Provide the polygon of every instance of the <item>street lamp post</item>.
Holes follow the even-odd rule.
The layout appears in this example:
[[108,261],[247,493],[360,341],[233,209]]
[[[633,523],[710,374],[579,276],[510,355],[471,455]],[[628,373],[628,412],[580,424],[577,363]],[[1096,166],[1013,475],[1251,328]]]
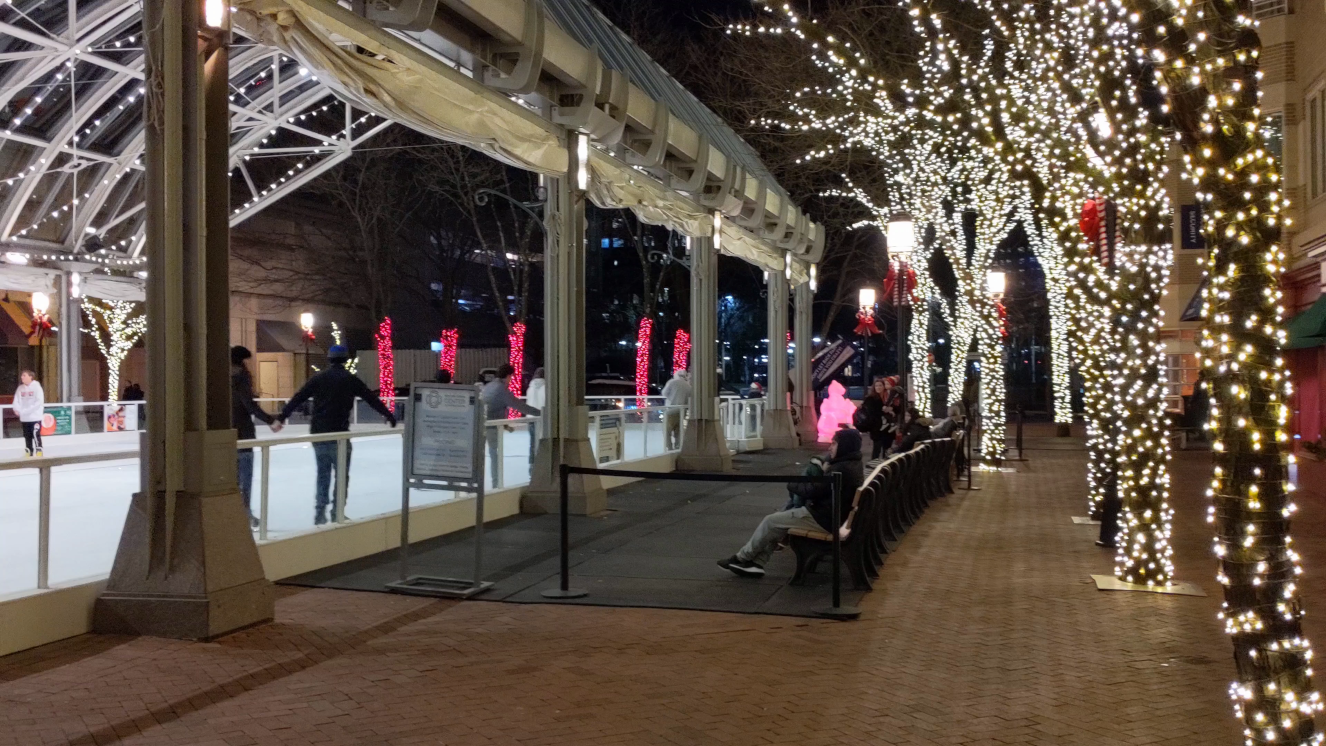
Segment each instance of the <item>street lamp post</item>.
[[898,335],[897,347],[899,383],[904,392],[904,401],[909,401],[910,385],[906,370],[906,339],[904,321],[904,306],[909,305],[909,290],[907,286],[907,260],[915,245],[914,223],[909,214],[896,212],[890,219],[887,225],[886,241],[890,259],[897,261],[893,291]]
[[[862,314],[868,318],[873,315],[876,302],[876,294],[874,289],[868,287],[859,289],[859,304]],[[869,377],[870,372],[869,357],[869,344],[871,332],[867,330],[863,335],[863,363],[862,370],[864,395],[868,394],[871,384]]]
[[303,312],[300,316],[300,325],[303,331],[303,336],[305,356],[305,380],[311,377],[310,344],[314,338],[313,325],[314,327],[314,315],[310,312]]

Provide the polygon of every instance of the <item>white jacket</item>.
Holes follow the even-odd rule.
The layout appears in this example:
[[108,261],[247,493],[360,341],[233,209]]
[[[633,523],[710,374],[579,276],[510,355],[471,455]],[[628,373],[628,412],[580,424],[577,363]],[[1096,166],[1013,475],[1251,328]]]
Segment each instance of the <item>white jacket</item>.
[[37,422],[42,420],[44,412],[44,392],[40,383],[35,380],[29,384],[20,384],[14,393],[13,407],[21,422]]
[[689,406],[692,394],[692,387],[688,380],[680,376],[674,376],[664,386],[662,393],[668,406]]
[[537,378],[530,381],[526,392],[526,403],[530,406],[542,410],[546,407],[546,379],[542,378]]

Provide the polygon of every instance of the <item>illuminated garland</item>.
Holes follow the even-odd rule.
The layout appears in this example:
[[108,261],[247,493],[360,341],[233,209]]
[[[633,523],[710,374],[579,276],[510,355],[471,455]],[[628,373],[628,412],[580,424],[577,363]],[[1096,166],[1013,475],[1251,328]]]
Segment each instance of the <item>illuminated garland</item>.
[[[522,322],[515,322],[508,336],[509,352],[509,363],[514,371],[508,382],[508,389],[515,396],[519,398],[522,394],[524,355],[526,325]],[[508,418],[518,418],[524,415],[516,410],[512,409],[508,411]]]
[[107,365],[107,402],[117,402],[120,397],[119,384],[121,367],[130,350],[145,333],[147,328],[147,318],[145,314],[134,314],[138,304],[131,301],[108,301],[104,304],[87,297],[82,304],[84,312],[89,321],[89,327],[84,331],[93,338]]
[[449,371],[454,379],[455,373],[460,331],[458,328],[443,329],[440,335],[441,349],[439,356],[439,369]]
[[647,406],[648,386],[650,355],[650,346],[652,334],[653,320],[645,316],[639,322],[636,346],[635,375],[635,390],[637,397],[637,406],[642,408]]
[[689,362],[689,355],[691,347],[690,335],[687,330],[679,328],[675,332],[673,351],[673,374],[687,370]]
[[389,316],[383,318],[375,335],[375,339],[378,356],[379,378],[379,397],[394,397],[394,358],[392,344],[392,321]]
[[1225,598],[1220,615],[1233,642],[1238,679],[1229,689],[1248,744],[1321,744],[1326,739],[1312,720],[1324,707],[1311,682],[1313,651],[1302,630],[1303,608],[1297,585],[1302,569],[1290,535],[1290,517],[1296,511],[1286,468],[1293,458],[1284,449],[1292,388],[1280,349],[1286,340],[1279,280],[1288,259],[1280,245],[1282,226],[1289,226],[1280,174],[1260,130],[1260,43],[1250,1],[1215,0],[1198,5],[1190,0],[1171,0],[1163,4],[1134,0],[1134,20],[1145,35],[1145,46],[1183,147],[1186,173],[1196,186],[1209,253],[1200,358],[1213,399],[1207,428],[1215,430],[1214,463],[1209,521],[1215,525],[1215,551]]

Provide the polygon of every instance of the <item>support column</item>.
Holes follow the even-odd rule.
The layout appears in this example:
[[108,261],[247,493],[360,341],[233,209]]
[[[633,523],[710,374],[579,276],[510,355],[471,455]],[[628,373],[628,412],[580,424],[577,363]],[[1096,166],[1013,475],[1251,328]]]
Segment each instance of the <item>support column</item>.
[[794,398],[799,410],[799,419],[796,429],[801,444],[812,444],[818,441],[817,416],[815,410],[815,396],[812,387],[812,367],[811,362],[814,352],[812,337],[813,315],[813,293],[810,288],[810,282],[797,285],[794,291],[794,322],[793,337],[796,344],[796,356],[793,370]]
[[799,445],[787,400],[787,314],[789,302],[788,282],[783,272],[770,271],[769,276],[767,297],[768,367],[767,403],[761,433],[765,448],[793,448]]
[[81,319],[82,313],[81,298],[71,296],[72,281],[70,272],[63,272],[58,283],[59,295],[59,333],[57,337],[59,345],[59,369],[60,401],[70,402],[83,400],[81,388],[81,360],[82,334]]
[[717,304],[717,251],[712,237],[690,238],[691,282],[691,365],[693,390],[691,410],[676,463],[677,471],[710,472],[731,471],[732,460],[721,421],[718,415]]
[[200,26],[200,3],[147,0],[144,10],[144,37],[147,54],[145,116],[147,296],[148,428],[141,436],[141,492],[134,495],[107,586],[93,611],[95,631],[204,640],[273,618],[273,589],[265,577],[236,483],[236,435],[230,419],[228,254],[229,250],[228,152],[229,134],[227,33]]
[[[545,206],[545,363],[547,398],[543,416],[545,435],[539,444],[530,484],[521,498],[521,512],[538,514],[559,512],[559,470],[561,464],[588,467],[596,465],[588,437],[588,411],[585,401],[585,192],[577,187],[578,158],[573,157],[567,176],[544,179],[549,199]],[[569,481],[569,507],[571,513],[588,515],[600,512],[607,507],[607,495],[598,476],[572,475]],[[580,150],[573,141],[568,149],[573,155]]]

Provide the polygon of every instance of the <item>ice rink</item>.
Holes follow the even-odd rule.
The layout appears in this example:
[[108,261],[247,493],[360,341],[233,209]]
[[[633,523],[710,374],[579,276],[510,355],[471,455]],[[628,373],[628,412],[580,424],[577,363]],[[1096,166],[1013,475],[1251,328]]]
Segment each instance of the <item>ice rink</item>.
[[[52,469],[49,562],[49,582],[52,586],[109,574],[131,496],[139,489],[138,433],[110,433],[46,438],[46,457],[126,451],[123,460],[64,466]],[[37,588],[39,473],[37,469],[0,470],[0,597]],[[363,424],[354,430],[365,435],[354,438],[345,514],[351,519],[363,519],[401,510],[401,430]],[[268,514],[268,540],[313,530],[315,463],[310,443],[272,446]],[[512,432],[503,432],[503,488],[528,483],[529,434],[520,424]],[[622,441],[623,461],[645,457],[646,434],[644,424],[625,422]],[[411,504],[416,506],[456,499],[454,493],[412,489]],[[664,432],[659,422],[648,424],[648,455],[664,453]],[[0,439],[0,461],[22,460],[22,440]],[[291,425],[275,436],[266,427],[258,427],[259,439],[305,435],[307,427]],[[261,450],[255,453],[253,512],[259,513]],[[493,489],[491,468],[485,469],[487,487]]]

